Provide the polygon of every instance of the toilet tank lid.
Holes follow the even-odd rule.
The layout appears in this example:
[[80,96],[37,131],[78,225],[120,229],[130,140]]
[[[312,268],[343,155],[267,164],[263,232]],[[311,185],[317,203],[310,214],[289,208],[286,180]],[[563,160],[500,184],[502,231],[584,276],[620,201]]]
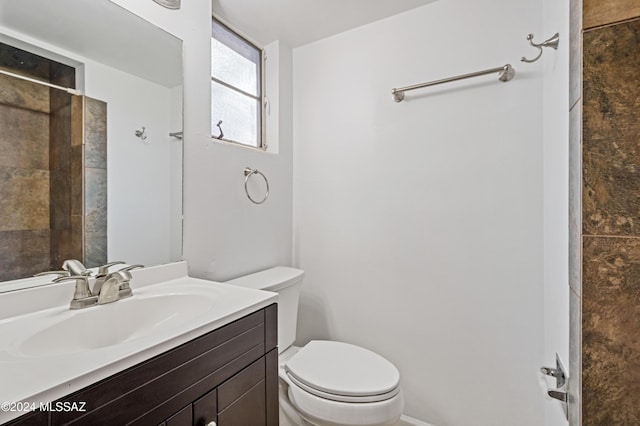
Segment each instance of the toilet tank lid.
[[271,291],[276,291],[285,288],[302,280],[305,271],[296,268],[281,266],[272,268],[248,275],[237,278],[226,282],[227,284],[238,285],[243,287]]

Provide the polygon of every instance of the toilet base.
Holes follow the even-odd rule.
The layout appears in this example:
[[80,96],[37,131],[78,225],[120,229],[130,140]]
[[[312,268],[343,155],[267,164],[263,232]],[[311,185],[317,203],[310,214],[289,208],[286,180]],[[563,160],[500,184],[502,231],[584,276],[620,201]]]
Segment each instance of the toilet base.
[[[289,386],[287,382],[281,378],[279,380],[279,417],[281,426],[345,426],[341,423],[337,423],[313,417],[308,417],[300,413],[293,405],[289,396]],[[369,424],[366,426],[405,426],[404,425],[399,418],[394,422],[387,422],[376,424]]]
[[287,391],[288,385],[281,379],[279,379],[279,426],[314,426],[304,419],[295,409],[291,404],[288,398]]

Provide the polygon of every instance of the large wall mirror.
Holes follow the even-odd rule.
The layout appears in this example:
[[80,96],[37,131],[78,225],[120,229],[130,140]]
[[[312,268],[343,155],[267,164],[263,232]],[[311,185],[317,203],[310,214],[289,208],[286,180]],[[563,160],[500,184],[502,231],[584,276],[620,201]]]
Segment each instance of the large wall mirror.
[[[0,4],[0,72],[0,115],[0,272],[0,292],[33,284],[33,280],[22,279],[41,271],[60,268],[62,260],[71,256],[83,259],[89,267],[105,262],[119,260],[132,264],[156,265],[182,259],[182,41],[109,0],[3,0]],[[12,76],[6,72],[81,91],[80,96]],[[81,247],[77,255],[69,247]]]

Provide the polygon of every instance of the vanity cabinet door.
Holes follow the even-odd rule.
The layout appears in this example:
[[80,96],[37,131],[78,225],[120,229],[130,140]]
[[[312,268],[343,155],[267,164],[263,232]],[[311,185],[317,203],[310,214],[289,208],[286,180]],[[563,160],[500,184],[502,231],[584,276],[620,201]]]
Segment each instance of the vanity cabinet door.
[[218,387],[218,426],[257,426],[266,425],[265,363],[265,357],[262,357]]
[[218,421],[217,426],[266,426],[265,380],[261,381],[244,394],[225,409],[218,414]]
[[218,419],[217,414],[218,414],[217,403],[217,391],[213,390],[193,403],[193,426],[209,426],[213,422],[217,423]]

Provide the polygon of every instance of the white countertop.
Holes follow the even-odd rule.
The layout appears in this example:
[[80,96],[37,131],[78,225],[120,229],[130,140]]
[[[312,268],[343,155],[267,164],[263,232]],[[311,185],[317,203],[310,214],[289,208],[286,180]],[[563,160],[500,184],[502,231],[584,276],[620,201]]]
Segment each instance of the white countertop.
[[[107,304],[74,311],[67,309],[73,291],[73,283],[59,284],[3,294],[0,294],[0,312],[12,311],[13,316],[0,318],[0,424],[20,416],[25,412],[4,411],[1,403],[26,402],[37,406],[53,401],[189,341],[276,302],[278,294],[188,277],[186,262],[172,264],[132,271],[134,277],[131,283],[134,295],[130,298]],[[126,322],[110,321],[109,318],[117,317],[119,309],[130,307],[141,301],[176,294],[177,288],[180,294],[206,294],[199,310],[175,323],[155,322],[143,332],[133,333],[123,342],[90,349],[39,351],[27,350],[28,338],[49,327],[65,320],[78,322],[78,341],[84,341],[83,335],[93,333],[110,333],[109,327],[127,327],[130,321],[132,330],[136,330],[136,319]],[[163,304],[167,317],[172,317],[171,304]],[[30,305],[36,306],[38,310],[29,310]],[[154,317],[162,317],[155,310]]]

